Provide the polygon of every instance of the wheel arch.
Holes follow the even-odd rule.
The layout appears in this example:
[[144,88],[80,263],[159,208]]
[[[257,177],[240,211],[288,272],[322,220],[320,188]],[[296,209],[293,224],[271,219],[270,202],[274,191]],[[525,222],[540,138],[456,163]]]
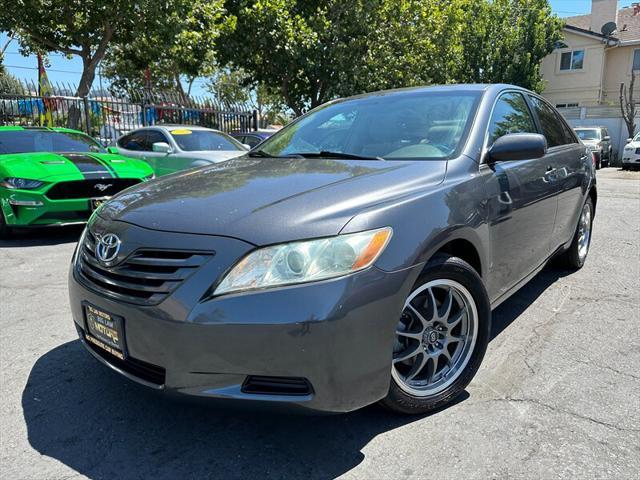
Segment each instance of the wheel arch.
[[457,257],[463,260],[467,263],[482,277],[483,273],[482,263],[480,255],[475,245],[469,240],[462,238],[458,238],[448,242],[440,247],[435,253],[434,256],[440,254],[446,254]]
[[427,262],[439,254],[445,254],[457,257],[463,260],[471,266],[484,281],[488,270],[487,251],[483,246],[481,233],[472,228],[467,228],[463,227],[457,229],[449,230],[438,235],[439,241],[433,242],[429,247],[425,249],[420,257],[422,261]]
[[595,184],[593,184],[590,189],[588,193],[588,195],[591,199],[593,204],[594,216],[596,212],[597,200],[598,196],[597,195],[597,188]]

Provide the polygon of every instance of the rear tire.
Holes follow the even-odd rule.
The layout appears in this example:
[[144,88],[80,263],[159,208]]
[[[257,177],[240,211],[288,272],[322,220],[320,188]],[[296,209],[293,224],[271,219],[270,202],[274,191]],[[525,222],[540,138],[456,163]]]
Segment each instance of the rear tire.
[[388,394],[380,403],[390,410],[405,414],[424,414],[441,408],[451,403],[462,393],[477,372],[485,353],[490,336],[491,312],[489,298],[479,275],[469,264],[456,257],[438,255],[429,262],[415,284],[407,299],[397,327],[394,347],[391,384]]
[[589,196],[583,206],[570,248],[561,255],[561,259],[565,266],[571,269],[577,270],[583,267],[587,257],[590,246],[594,211],[592,198]]

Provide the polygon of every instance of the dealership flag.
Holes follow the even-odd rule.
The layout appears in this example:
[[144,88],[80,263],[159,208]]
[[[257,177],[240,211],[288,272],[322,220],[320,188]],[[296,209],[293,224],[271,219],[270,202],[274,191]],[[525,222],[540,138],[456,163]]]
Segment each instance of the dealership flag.
[[48,100],[47,97],[50,97],[52,93],[52,89],[46,73],[41,55],[37,54],[38,64],[38,95],[43,99],[43,108],[40,114],[40,124],[44,126],[53,126],[52,110],[54,109],[54,103],[52,100]]

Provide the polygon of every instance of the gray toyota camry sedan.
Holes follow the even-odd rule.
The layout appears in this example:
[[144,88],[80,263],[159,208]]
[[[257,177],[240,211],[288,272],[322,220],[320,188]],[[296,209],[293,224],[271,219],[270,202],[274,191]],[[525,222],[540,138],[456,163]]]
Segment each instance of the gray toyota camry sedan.
[[[561,257],[569,268],[580,269],[587,258],[597,197],[592,157],[557,111],[537,94],[509,85],[457,85],[378,92],[334,101],[310,111],[240,158],[159,178],[127,190],[101,206],[92,216],[74,254],[69,279],[71,308],[80,340],[97,360],[128,378],[154,389],[207,398],[273,404],[327,412],[347,412],[375,402],[402,413],[424,413],[448,404],[462,392],[477,372],[488,344],[492,309],[518,290],[553,257]],[[96,382],[103,373],[96,367]]]

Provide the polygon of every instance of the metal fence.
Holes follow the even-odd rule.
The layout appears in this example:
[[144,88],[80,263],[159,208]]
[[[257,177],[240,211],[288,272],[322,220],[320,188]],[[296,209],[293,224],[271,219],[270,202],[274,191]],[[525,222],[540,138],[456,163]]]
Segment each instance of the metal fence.
[[53,85],[51,95],[45,96],[38,95],[38,86],[32,82],[22,82],[18,84],[14,82],[10,85],[0,85],[0,125],[46,126],[74,128],[85,132],[99,139],[105,144],[111,143],[119,136],[133,129],[145,126],[161,124],[179,124],[203,126],[228,132],[257,130],[258,126],[258,117],[257,112],[241,105],[225,105],[208,98],[196,98],[173,92],[162,92],[148,91],[132,92],[122,97],[116,97],[105,91],[95,91],[85,97],[73,96],[73,90],[69,85],[59,84]]

